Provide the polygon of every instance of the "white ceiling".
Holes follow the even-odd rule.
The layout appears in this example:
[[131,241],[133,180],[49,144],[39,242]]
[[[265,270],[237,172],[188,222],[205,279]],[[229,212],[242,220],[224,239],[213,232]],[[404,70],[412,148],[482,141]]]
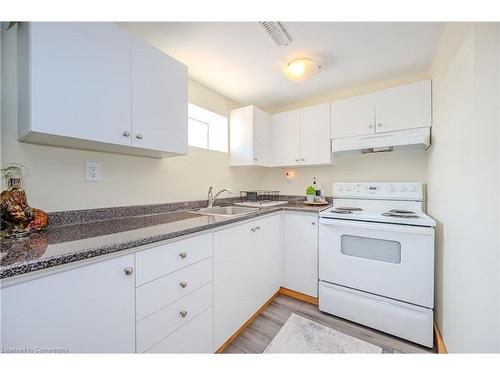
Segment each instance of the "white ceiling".
[[[283,22],[293,41],[286,47],[278,47],[258,22],[163,22],[158,23],[119,23],[122,27],[139,36],[188,66],[190,77],[197,81],[242,105],[255,104],[263,108],[268,108],[293,103],[329,93],[336,90],[343,90],[423,72],[429,67],[442,29],[443,23],[403,23],[386,22],[382,23],[300,22]],[[282,66],[296,57],[312,57],[324,66],[321,72],[308,81],[298,83],[287,80],[282,73]]]

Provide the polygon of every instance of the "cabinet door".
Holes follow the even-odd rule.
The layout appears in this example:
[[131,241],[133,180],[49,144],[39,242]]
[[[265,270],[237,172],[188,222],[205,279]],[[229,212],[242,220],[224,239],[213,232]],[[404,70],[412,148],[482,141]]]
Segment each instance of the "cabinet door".
[[253,105],[241,108],[230,111],[230,133],[229,131],[230,140],[229,144],[230,150],[230,166],[236,166],[253,165],[253,126],[254,116]]
[[284,166],[295,165],[299,163],[299,139],[300,111],[298,110],[275,114],[273,117],[273,137],[272,141],[273,147],[273,164],[277,166]]
[[252,255],[254,235],[251,229],[255,227],[255,223],[248,223],[214,233],[214,349],[216,350],[250,318],[254,312],[253,293],[253,278]]
[[271,116],[258,108],[254,106],[253,119],[253,165],[268,166],[271,164],[271,159],[272,125]]
[[316,216],[301,214],[290,214],[288,213],[284,215],[284,287],[315,297],[317,297],[318,279],[318,219]]
[[411,84],[384,90],[376,93],[376,132],[383,132],[431,126],[432,122],[431,103],[431,81],[427,80]]
[[131,59],[132,79],[132,145],[137,147],[179,154],[187,154],[188,116],[187,107],[188,103],[187,94],[187,67],[154,47],[140,40],[132,38],[132,55]]
[[364,95],[340,100],[331,102],[331,132],[332,138],[339,138],[371,134],[374,132],[375,112],[374,94],[368,94],[368,95]]
[[123,269],[134,266],[134,254],[121,257],[66,271],[8,287],[2,288],[2,347],[7,348],[49,348],[66,350],[73,353],[131,353],[135,351],[135,321],[134,276],[125,274]]
[[125,145],[131,145],[131,138],[123,135],[125,131],[130,133],[131,125],[130,44],[129,35],[113,23],[93,22],[59,23],[61,22],[39,23],[22,24],[21,33],[29,32],[30,85],[30,126],[32,131],[75,138]]
[[282,258],[281,235],[281,215],[275,215],[255,222],[256,229],[255,236],[255,243],[253,251],[254,287],[254,311],[256,311],[275,294],[282,284],[282,271],[283,267]]
[[318,105],[307,107],[300,110],[300,162],[304,165],[325,164],[329,164],[331,160],[330,137],[330,103],[324,103]]

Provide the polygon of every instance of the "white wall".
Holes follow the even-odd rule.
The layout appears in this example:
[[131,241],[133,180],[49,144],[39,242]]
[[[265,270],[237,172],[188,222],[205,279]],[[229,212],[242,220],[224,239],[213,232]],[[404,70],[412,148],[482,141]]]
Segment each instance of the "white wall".
[[426,153],[422,150],[407,150],[384,153],[360,155],[348,155],[338,158],[336,165],[324,167],[311,167],[289,168],[294,170],[296,176],[291,180],[287,180],[285,176],[285,169],[275,168],[264,171],[261,184],[263,188],[272,188],[279,189],[283,194],[303,195],[315,176],[327,195],[331,195],[332,182],[361,182],[366,181],[370,182],[381,181],[414,181],[426,183],[427,179],[426,162]]
[[[255,188],[261,172],[254,170],[235,169],[229,167],[228,154],[191,148],[188,156],[160,160],[147,158],[34,145],[17,142],[16,36],[16,30],[7,31],[1,30],[2,48],[2,112],[1,163],[18,162],[27,167],[30,174],[26,181],[26,188],[31,205],[50,211],[79,209],[127,205],[157,203],[184,200],[205,199],[209,185],[213,185],[216,189],[228,186],[237,192],[241,189]],[[235,103],[195,82],[189,81],[189,100],[195,104],[226,116],[230,109],[237,107]],[[84,164],[87,159],[102,162],[102,182],[85,182]]]
[[498,24],[448,24],[445,30],[432,67],[434,112],[433,144],[428,155],[428,211],[438,221],[436,247],[436,318],[448,350],[452,352],[500,352],[500,309],[499,200],[499,57]]

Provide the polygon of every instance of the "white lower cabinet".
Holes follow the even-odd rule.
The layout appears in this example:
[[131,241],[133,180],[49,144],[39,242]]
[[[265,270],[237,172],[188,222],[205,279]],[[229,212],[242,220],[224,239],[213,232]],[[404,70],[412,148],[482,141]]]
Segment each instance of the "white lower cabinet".
[[4,350],[16,348],[26,348],[35,352],[43,352],[44,350],[67,351],[71,353],[133,353],[135,349],[134,273],[128,275],[123,271],[134,266],[134,254],[116,258],[73,269],[2,288],[1,293],[1,333],[1,345]]
[[[145,352],[177,330],[189,322],[204,311],[212,306],[213,296],[213,287],[211,282],[201,288],[176,301],[153,314],[138,322],[136,327],[137,343],[137,352],[141,353]],[[195,336],[185,339],[192,342],[196,340]]]
[[315,297],[318,297],[318,216],[304,213],[292,213],[286,212],[283,219],[284,231],[283,249],[284,253],[284,287],[296,291]]
[[147,353],[213,353],[213,308],[209,308],[200,314],[191,321],[151,348],[145,352]]
[[214,234],[214,349],[218,349],[222,345],[270,298],[274,295],[281,285],[282,277],[281,220],[281,215],[279,214],[219,231]]
[[81,353],[85,352],[104,353],[213,353],[223,344],[284,285],[288,288],[317,297],[317,215],[279,212],[211,233],[205,233],[111,259],[17,283],[3,283],[1,291],[1,348],[28,348],[35,351],[48,349]]
[[[136,253],[137,284],[136,293],[136,350],[140,353],[148,352],[179,353],[184,352],[191,353],[204,352],[213,353],[213,323],[212,319],[213,293],[213,233],[207,233],[167,244],[162,245]],[[210,309],[210,320],[205,314]]]
[[214,349],[216,350],[253,315],[253,296],[252,237],[255,224],[252,222],[219,231],[214,234]]
[[281,243],[281,215],[275,215],[256,222],[257,229],[253,248],[252,252],[253,256],[254,284],[253,283],[254,311],[258,310],[265,303],[271,298],[282,285],[283,277],[283,261]]

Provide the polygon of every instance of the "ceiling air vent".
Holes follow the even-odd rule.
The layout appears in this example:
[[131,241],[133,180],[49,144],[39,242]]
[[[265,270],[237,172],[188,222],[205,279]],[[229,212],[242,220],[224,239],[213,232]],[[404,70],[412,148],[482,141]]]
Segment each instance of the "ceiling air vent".
[[278,46],[286,46],[292,41],[291,38],[286,30],[280,22],[259,22],[264,28]]

